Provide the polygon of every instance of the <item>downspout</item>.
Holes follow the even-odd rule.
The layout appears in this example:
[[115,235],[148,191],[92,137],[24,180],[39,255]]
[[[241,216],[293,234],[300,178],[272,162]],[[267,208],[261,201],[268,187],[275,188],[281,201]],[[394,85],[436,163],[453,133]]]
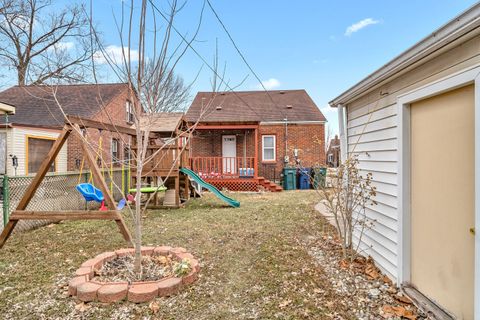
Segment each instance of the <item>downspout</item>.
[[285,147],[284,160],[284,164],[287,165],[289,161],[287,161],[288,153],[288,119],[289,118],[285,117]]
[[339,104],[338,106],[337,104],[338,111],[338,115],[339,129],[340,137],[341,163],[343,163],[346,161],[348,152],[347,148],[348,148],[347,142],[346,127],[346,109],[343,105]]

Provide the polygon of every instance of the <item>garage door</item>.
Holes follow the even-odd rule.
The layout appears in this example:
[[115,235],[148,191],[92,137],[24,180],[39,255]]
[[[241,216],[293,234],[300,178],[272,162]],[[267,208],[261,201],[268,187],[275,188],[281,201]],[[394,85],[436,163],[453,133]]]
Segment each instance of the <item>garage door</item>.
[[474,237],[470,231],[474,224],[474,87],[471,85],[415,103],[411,105],[411,238],[411,282],[418,290],[461,319],[473,319],[474,267]]

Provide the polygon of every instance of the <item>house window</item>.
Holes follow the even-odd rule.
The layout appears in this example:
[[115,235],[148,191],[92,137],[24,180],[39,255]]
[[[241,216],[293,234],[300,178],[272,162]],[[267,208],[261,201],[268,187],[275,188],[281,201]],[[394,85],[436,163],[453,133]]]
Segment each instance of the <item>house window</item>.
[[273,135],[263,135],[262,138],[262,157],[263,161],[276,161],[276,154],[275,150],[276,144],[276,137]]
[[331,154],[328,154],[328,161],[329,163],[333,163],[333,154],[329,153]]
[[112,138],[111,147],[112,162],[118,162],[119,160],[119,145],[120,143],[118,139]]
[[[36,173],[40,167],[43,161],[47,156],[48,153],[53,145],[55,140],[47,138],[27,137],[27,146],[28,144],[27,153],[27,157],[28,161],[27,174]],[[51,172],[55,172],[56,168],[55,161],[54,161],[48,171]]]
[[126,145],[124,148],[124,159],[127,164],[128,164],[131,159],[131,152],[130,145]]
[[126,103],[126,119],[127,123],[133,123],[134,121],[134,117],[133,106],[131,102],[127,100]]

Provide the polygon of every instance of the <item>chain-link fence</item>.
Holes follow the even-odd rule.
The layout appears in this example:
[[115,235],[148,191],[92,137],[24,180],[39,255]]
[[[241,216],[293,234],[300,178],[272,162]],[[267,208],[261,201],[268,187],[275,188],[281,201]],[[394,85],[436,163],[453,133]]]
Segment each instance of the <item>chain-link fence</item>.
[[[70,172],[68,173],[61,173],[47,174],[36,191],[26,209],[34,211],[46,211],[85,210],[90,210],[97,209],[101,204],[94,202],[86,203],[85,199],[75,188],[77,184],[91,181],[91,177],[89,172],[80,173],[76,172]],[[35,176],[2,176],[0,186],[2,186],[1,199],[3,216],[2,223],[0,230],[2,230],[12,211],[14,211],[34,177]],[[128,192],[129,174],[128,170],[105,170],[102,173],[107,184],[114,197],[118,202],[122,197],[122,192],[126,194]],[[15,230],[26,230],[41,226],[49,223],[49,221],[41,220],[25,220],[18,223]]]

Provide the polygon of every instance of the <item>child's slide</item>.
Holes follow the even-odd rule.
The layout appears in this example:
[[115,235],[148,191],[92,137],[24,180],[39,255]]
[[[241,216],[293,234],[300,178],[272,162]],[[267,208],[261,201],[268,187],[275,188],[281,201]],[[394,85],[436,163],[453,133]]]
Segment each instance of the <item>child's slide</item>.
[[201,187],[207,189],[217,196],[217,197],[233,207],[238,207],[240,206],[240,202],[236,200],[226,196],[222,193],[214,186],[206,182],[194,172],[192,170],[185,168],[180,168],[180,172],[181,172],[187,175],[193,180],[198,183]]

